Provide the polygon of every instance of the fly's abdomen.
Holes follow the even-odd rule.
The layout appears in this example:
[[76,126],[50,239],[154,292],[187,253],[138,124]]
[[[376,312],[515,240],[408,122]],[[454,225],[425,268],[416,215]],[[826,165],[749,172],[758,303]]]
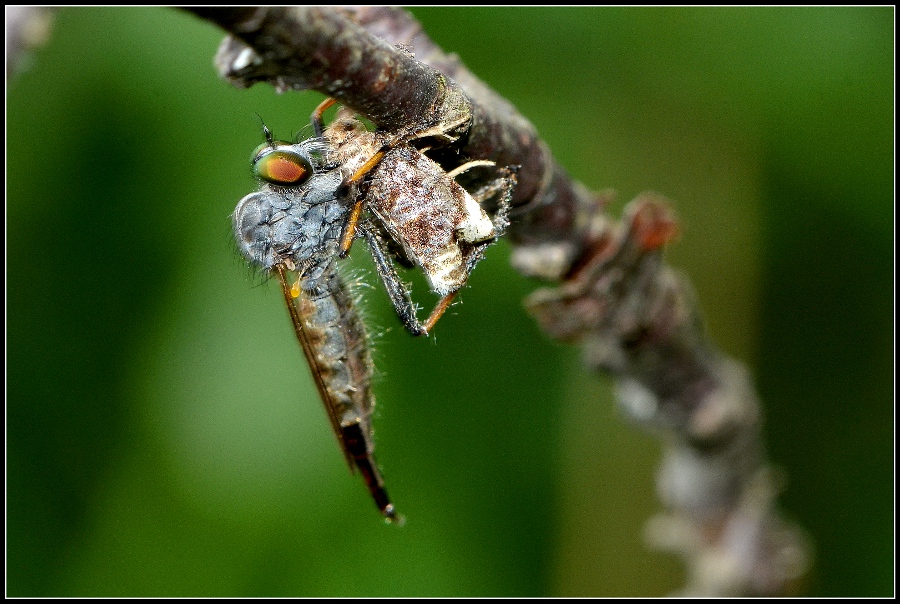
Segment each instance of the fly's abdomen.
[[310,176],[303,187],[287,188],[264,183],[259,190],[244,197],[238,204],[232,217],[234,233],[240,252],[250,263],[266,272],[273,270],[280,263],[292,269],[323,266],[326,260],[336,254],[342,228],[346,219],[347,207],[336,198],[335,190],[341,182],[338,170]]
[[282,267],[277,269],[297,332],[333,428],[352,470],[359,469],[375,502],[388,522],[396,519],[394,508],[384,488],[384,484],[372,454],[374,449],[371,422],[374,400],[371,388],[372,365],[363,323],[356,310],[346,283],[342,280],[333,263],[328,263],[321,277],[312,282],[308,280],[294,281],[287,278],[288,272]]
[[[352,417],[359,421],[367,421],[374,405],[370,387],[371,361],[361,320],[352,304],[346,285],[333,268],[317,280],[318,285],[310,291],[301,289],[294,302],[315,355],[314,361],[334,403],[336,416],[340,421]],[[295,286],[293,295],[298,292]]]

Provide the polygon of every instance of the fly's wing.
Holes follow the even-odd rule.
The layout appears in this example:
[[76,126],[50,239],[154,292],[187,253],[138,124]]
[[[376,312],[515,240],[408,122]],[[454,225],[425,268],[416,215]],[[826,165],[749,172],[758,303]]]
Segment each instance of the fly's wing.
[[317,352],[320,339],[308,329],[311,316],[309,305],[304,305],[304,293],[288,281],[288,273],[283,265],[278,265],[276,269],[278,278],[297,338],[304,352],[318,391],[327,413],[332,429],[340,444],[351,473],[355,473],[356,465],[343,437],[339,413],[342,406],[336,398],[335,394],[329,383],[330,370],[322,365],[320,357]]

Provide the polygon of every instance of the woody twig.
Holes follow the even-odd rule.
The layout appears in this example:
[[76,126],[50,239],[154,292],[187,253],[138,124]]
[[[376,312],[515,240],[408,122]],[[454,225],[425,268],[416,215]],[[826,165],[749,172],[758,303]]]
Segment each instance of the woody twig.
[[559,286],[535,291],[525,303],[549,336],[583,344],[586,364],[614,376],[619,405],[630,419],[662,438],[665,456],[656,486],[666,511],[647,525],[651,544],[681,554],[689,573],[684,592],[701,595],[782,595],[789,592],[808,567],[808,550],[801,532],[781,517],[775,505],[780,480],[766,461],[761,438],[761,408],[746,369],[717,350],[706,335],[689,284],[662,260],[662,251],[678,232],[671,204],[657,194],[644,193],[628,204],[621,222],[604,213],[610,194],[594,194],[572,179],[555,161],[531,124],[507,102],[472,75],[458,59],[441,51],[407,12],[389,8],[203,8],[190,10],[229,32],[215,59],[221,75],[239,87],[267,81],[280,91],[314,89],[361,113],[381,128],[409,138],[436,137],[434,156],[448,170],[463,162],[484,159],[520,167],[507,234],[514,245],[513,264],[521,273],[555,282]]

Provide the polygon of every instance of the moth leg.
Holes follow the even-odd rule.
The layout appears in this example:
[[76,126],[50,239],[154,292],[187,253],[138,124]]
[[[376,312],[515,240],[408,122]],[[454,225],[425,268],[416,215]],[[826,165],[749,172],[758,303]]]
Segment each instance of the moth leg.
[[459,175],[473,168],[481,166],[488,167],[496,166],[495,162],[488,160],[473,160],[461,165],[447,173],[447,176],[454,180]]
[[395,311],[406,329],[414,336],[427,335],[439,319],[449,307],[459,290],[452,291],[441,298],[423,325],[418,319],[415,305],[412,300],[408,289],[397,274],[393,264],[385,250],[385,244],[374,230],[371,225],[360,225],[359,229],[365,237],[376,265],[376,269],[385,286]]
[[511,201],[513,192],[517,183],[518,165],[500,169],[502,175],[476,191],[471,193],[472,197],[480,205],[492,198],[497,198],[497,208],[492,219],[495,231],[495,235],[491,243],[503,235],[509,225],[509,216],[511,209]]
[[517,176],[520,166],[512,166],[499,169],[501,175],[469,194],[481,205],[491,198],[497,198],[497,208],[493,222],[503,222],[498,237],[502,235],[509,223],[508,217],[511,209],[510,203],[517,181]]
[[405,285],[396,273],[392,262],[385,251],[385,244],[371,225],[360,225],[359,229],[364,235],[375,263],[376,269],[385,286],[392,304],[398,316],[406,329],[414,336],[427,335],[427,328],[418,321],[415,306]]

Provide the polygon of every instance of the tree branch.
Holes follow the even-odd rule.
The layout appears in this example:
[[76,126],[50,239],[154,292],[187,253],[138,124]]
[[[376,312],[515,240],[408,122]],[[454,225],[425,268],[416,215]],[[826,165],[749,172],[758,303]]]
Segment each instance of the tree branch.
[[280,91],[313,89],[335,98],[373,121],[378,127],[409,139],[432,137],[444,142],[446,152],[436,151],[444,167],[475,159],[490,159],[501,165],[521,165],[508,234],[514,246],[513,264],[521,273],[559,282],[559,288],[536,290],[525,303],[550,336],[583,344],[586,364],[615,376],[618,401],[629,418],[663,439],[664,459],[657,486],[667,512],[650,522],[647,535],[654,545],[682,554],[689,568],[685,592],[703,595],[775,595],[787,593],[808,567],[808,548],[802,533],[782,519],[774,505],[779,483],[766,461],[761,439],[761,409],[746,369],[719,352],[707,337],[689,285],[662,261],[662,249],[677,235],[677,224],[669,203],[658,194],[644,193],[629,204],[620,224],[603,212],[612,194],[594,195],[557,165],[532,125],[503,99],[472,75],[456,57],[446,55],[426,37],[419,24],[403,10],[388,8],[326,9],[327,8],[199,8],[191,11],[229,31],[215,60],[221,75],[239,87],[267,81]]

